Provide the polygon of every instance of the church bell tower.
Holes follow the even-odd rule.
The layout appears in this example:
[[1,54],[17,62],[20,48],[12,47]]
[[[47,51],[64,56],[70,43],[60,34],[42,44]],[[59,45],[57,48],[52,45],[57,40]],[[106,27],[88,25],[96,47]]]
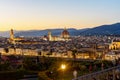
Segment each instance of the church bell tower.
[[13,42],[14,38],[14,32],[12,28],[10,31],[10,40],[12,40]]

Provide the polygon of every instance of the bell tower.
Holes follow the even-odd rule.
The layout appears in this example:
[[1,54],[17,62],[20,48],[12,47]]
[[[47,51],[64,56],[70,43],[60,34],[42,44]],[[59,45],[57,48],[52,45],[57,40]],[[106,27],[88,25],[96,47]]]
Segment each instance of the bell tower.
[[12,28],[10,31],[10,40],[14,40],[14,32]]

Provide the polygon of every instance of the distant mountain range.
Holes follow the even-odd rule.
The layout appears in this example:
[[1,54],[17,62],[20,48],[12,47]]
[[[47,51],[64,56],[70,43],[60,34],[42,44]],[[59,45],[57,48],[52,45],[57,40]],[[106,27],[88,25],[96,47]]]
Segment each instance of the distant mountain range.
[[104,25],[93,28],[87,30],[79,34],[82,35],[120,35],[120,23],[116,23],[114,24],[108,25]]
[[[68,30],[71,36],[86,35],[120,35],[120,23],[116,23],[114,24],[108,25],[104,25],[92,28],[80,29],[69,28]],[[53,33],[51,34],[56,36],[60,35],[63,30],[64,29],[47,29],[45,30],[35,30],[21,31],[15,31],[15,36],[21,36],[30,37],[34,37],[43,36],[48,34],[48,31],[51,31]],[[7,37],[9,37],[9,31],[4,31],[6,32],[0,32],[0,36]]]
[[[65,29],[47,29],[45,30],[36,30],[24,31],[18,32],[14,35],[17,36],[27,36],[27,37],[31,36],[35,37],[40,36],[48,35],[48,31],[51,31],[52,35],[57,36],[61,35],[61,32]],[[82,29],[78,30],[73,28],[68,28],[70,29],[67,29],[71,36],[76,36],[80,35],[80,33],[85,31],[89,29]]]

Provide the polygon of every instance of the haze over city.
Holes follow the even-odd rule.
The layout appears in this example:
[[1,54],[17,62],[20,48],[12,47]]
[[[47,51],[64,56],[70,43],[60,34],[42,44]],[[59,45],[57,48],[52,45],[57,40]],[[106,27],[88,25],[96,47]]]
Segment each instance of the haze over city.
[[112,24],[120,21],[120,9],[119,11],[120,5],[120,1],[118,0],[0,0],[0,31],[4,31],[9,30],[12,28],[16,30],[38,30],[56,28],[65,28],[63,27],[72,28],[80,29],[85,28],[89,28],[101,25],[108,24]]

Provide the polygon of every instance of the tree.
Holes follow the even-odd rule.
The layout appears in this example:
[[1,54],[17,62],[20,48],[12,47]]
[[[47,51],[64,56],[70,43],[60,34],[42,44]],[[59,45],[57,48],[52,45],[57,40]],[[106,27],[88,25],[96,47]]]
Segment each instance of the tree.
[[53,51],[51,48],[48,54],[47,53],[48,57],[51,55],[52,55]]
[[8,48],[4,48],[5,53],[8,53],[9,51],[9,49]]
[[0,52],[0,65],[1,63],[1,59],[2,61],[1,57],[2,57]]
[[72,54],[74,61],[76,58],[77,50],[75,49],[72,50]]

